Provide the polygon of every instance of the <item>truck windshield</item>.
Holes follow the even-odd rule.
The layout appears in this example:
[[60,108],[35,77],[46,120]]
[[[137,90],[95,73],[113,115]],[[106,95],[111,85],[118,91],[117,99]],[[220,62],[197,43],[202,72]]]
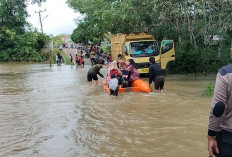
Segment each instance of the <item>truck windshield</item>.
[[158,56],[159,54],[159,52],[158,47],[156,42],[152,41],[145,41],[141,42],[134,42],[130,43],[130,53],[131,57],[141,57]]

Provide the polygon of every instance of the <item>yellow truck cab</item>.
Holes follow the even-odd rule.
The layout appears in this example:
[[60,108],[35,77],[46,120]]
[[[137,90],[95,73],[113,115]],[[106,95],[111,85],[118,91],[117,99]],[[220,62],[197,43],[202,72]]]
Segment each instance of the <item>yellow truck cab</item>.
[[149,73],[149,57],[153,56],[154,58],[155,56],[156,63],[160,64],[162,69],[166,69],[167,63],[170,61],[174,61],[175,59],[175,55],[174,44],[173,40],[163,40],[159,50],[158,44],[153,35],[152,35],[145,33],[134,33],[126,34],[120,33],[115,35],[111,36],[111,51],[112,59],[114,60],[118,60],[118,55],[121,54],[123,59],[124,58],[127,62],[127,60],[132,59],[135,61],[137,70],[141,74]]

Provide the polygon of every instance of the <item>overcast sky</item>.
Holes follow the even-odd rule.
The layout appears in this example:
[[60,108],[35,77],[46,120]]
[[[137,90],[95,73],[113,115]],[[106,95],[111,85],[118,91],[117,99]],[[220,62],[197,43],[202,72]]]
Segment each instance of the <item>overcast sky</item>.
[[26,20],[30,23],[40,31],[41,31],[41,28],[39,18],[39,14],[34,12],[43,11],[46,9],[46,11],[41,13],[41,17],[43,26],[43,32],[49,35],[51,34],[55,36],[61,34],[65,33],[66,34],[71,34],[73,31],[77,26],[74,21],[74,19],[83,17],[78,13],[74,13],[74,11],[70,8],[68,6],[65,2],[67,1],[65,0],[47,0],[47,2],[43,3],[42,4],[40,8],[38,5],[29,5],[27,9],[29,14],[32,16]]

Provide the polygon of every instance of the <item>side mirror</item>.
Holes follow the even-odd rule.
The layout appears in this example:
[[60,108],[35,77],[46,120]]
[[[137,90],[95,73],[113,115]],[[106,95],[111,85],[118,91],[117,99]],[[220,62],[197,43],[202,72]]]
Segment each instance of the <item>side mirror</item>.
[[126,46],[124,49],[125,56],[126,55],[128,55],[127,48]]

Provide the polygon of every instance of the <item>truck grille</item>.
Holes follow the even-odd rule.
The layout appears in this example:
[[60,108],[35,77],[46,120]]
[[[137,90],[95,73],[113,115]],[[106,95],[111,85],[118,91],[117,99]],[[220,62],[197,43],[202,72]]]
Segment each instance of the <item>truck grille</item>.
[[136,63],[135,65],[136,69],[138,69],[149,68],[150,64],[149,62],[144,62],[146,63]]

